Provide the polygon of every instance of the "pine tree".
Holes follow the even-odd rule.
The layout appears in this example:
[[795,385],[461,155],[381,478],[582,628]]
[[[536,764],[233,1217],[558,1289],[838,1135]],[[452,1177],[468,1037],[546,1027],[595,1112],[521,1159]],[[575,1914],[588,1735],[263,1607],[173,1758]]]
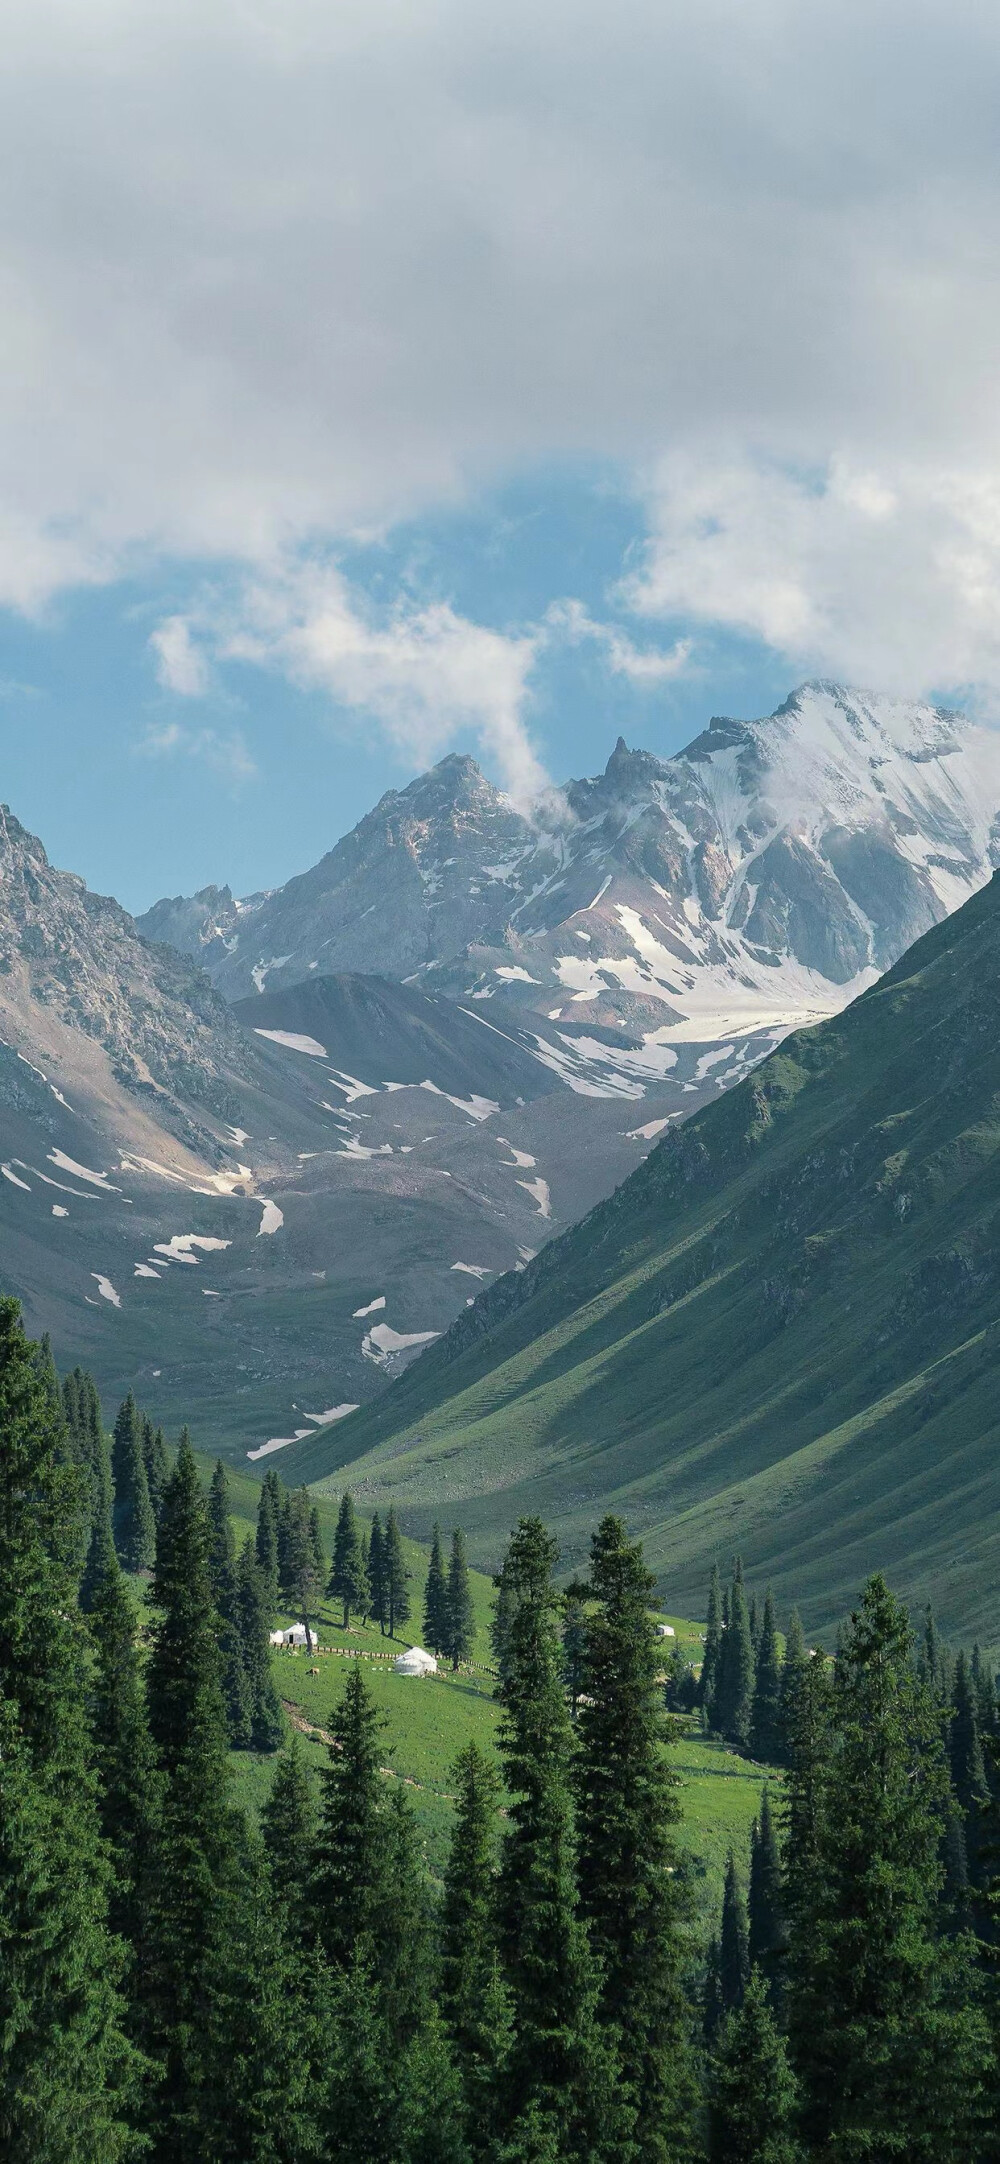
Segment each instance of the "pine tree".
[[218,1940],[224,1931],[228,1864],[233,1842],[233,1818],[227,1798],[227,1733],[217,1621],[210,1584],[208,1518],[186,1429],[164,1497],[152,1596],[159,1614],[148,1669],[148,1717],[163,1789],[151,1874],[151,1955],[142,1979],[145,2036],[160,2071],[152,2113],[158,2164],[181,2164],[197,2148],[198,2098],[203,2075],[199,2041],[210,1972],[218,1958]]
[[698,1704],[702,1708],[706,1725],[713,1729],[716,1725],[715,1706],[723,1626],[721,1587],[718,1566],[713,1566],[709,1591],[706,1630],[699,1683]]
[[719,1969],[722,2003],[727,2014],[742,2005],[749,1974],[748,1930],[746,1905],[736,1868],[734,1854],[730,1851],[727,1863],[721,1921]]
[[110,1455],[105,1437],[101,1434],[100,1454],[89,1476],[92,1496],[90,1533],[80,1587],[80,1605],[86,1614],[92,1610],[97,1592],[109,1575],[112,1564],[117,1561],[114,1544]]
[[388,1617],[388,1605],[384,1551],[384,1539],[378,1513],[374,1513],[372,1520],[369,1545],[368,1564],[370,1615],[380,1625],[380,1631],[384,1636]]
[[716,1722],[722,1733],[735,1743],[744,1747],[749,1744],[754,1688],[754,1660],[746,1598],[741,1577],[735,1577],[730,1595],[729,1619],[722,1643],[716,1699]]
[[155,1523],[158,1527],[162,1511],[163,1499],[170,1472],[169,1459],[162,1428],[154,1428],[148,1417],[144,1417],[142,1424],[143,1455],[150,1501]]
[[505,1559],[500,1571],[492,1580],[496,1595],[490,1629],[491,1646],[497,1666],[500,1689],[506,1680],[512,1620],[516,1609],[517,1595],[512,1574]]
[[788,2063],[784,2041],[775,2023],[762,1979],[756,1974],[750,1978],[741,2007],[727,2017],[718,2042],[713,2066],[710,2123],[710,2164],[796,2164],[801,2154],[795,2138],[796,2085]]
[[784,1927],[780,1851],[767,1787],[762,1792],[760,1811],[752,1826],[748,1905],[748,1952],[751,1966],[759,1966],[769,1987],[773,1990],[779,1976],[779,1964],[784,1941]]
[[762,1623],[762,1619],[755,1590],[750,1597],[748,1614],[751,1642],[754,1654],[755,1662],[758,1653]]
[[380,1771],[380,1737],[384,1727],[359,1664],[353,1666],[330,1722],[332,1742],[329,1764],[321,1774],[320,1820],[309,1899],[310,1916],[321,1950],[332,1968],[345,1974],[357,1960],[377,1990],[379,2014],[396,2046],[413,2034],[421,2016],[426,1978],[426,1918],[413,1823],[404,1791],[398,1788],[388,1801]]
[[100,1575],[95,1582],[89,1623],[96,1653],[91,1691],[91,1719],[101,1831],[109,1851],[113,1868],[109,1912],[112,1929],[127,1941],[135,1957],[140,1955],[144,1920],[143,1891],[150,1864],[153,1835],[158,1813],[159,1787],[147,1717],[143,1674],[137,1639],[135,1610],[110,1539],[110,1527]]
[[576,1592],[565,1594],[562,1626],[564,1679],[569,1701],[570,1717],[575,1722],[577,1718],[580,1698],[585,1688],[585,1670],[587,1639],[586,1612],[584,1601]]
[[949,1783],[936,1693],[914,1671],[909,1621],[879,1576],[868,1581],[835,1663],[831,1708],[836,1742],[822,1769],[818,1830],[808,1871],[792,1874],[788,2009],[793,2058],[804,2092],[804,2133],[813,2144],[847,2159],[884,2155],[952,2164],[976,2155],[982,2123],[985,2043],[965,1941],[942,1936],[940,1832]]
[[483,2153],[490,2139],[489,2128],[493,2099],[509,2039],[510,2016],[499,1972],[497,1941],[495,1858],[498,1782],[494,1768],[473,1742],[457,1758],[452,1775],[455,1792],[455,1814],[449,1855],[445,1870],[441,1925],[440,2003],[462,2082],[470,2141],[477,2156]]
[[261,1813],[262,1833],[276,1895],[292,1914],[298,1929],[303,1925],[313,1863],[313,1850],[319,1822],[315,1781],[307,1768],[297,1735],[293,1734],[290,1745],[277,1759],[269,1795]]
[[465,1552],[464,1534],[457,1527],[453,1533],[447,1588],[447,1649],[454,1671],[470,1657],[474,1640],[474,1613]]
[[285,1723],[271,1665],[269,1639],[269,1612],[265,1586],[252,1539],[248,1536],[237,1563],[235,1590],[235,1618],[239,1637],[241,1668],[245,1681],[250,1745],[255,1751],[270,1752],[278,1749],[283,1739]]
[[581,1907],[600,1968],[602,2017],[620,2036],[621,2074],[634,2116],[633,2140],[636,2157],[662,2164],[677,2155],[690,2102],[691,2081],[686,2052],[688,2019],[681,1979],[686,1952],[676,1882],[678,1859],[675,1831],[680,1815],[676,1780],[664,1761],[665,1724],[659,1682],[659,1649],[649,1608],[656,1581],[644,1564],[641,1545],[629,1543],[621,1520],[607,1515],[591,1542],[590,1591],[595,1604],[586,1621],[585,1695],[578,1718],[579,1743],[575,1769]]
[[241,1820],[234,1819],[231,1850],[226,1869],[224,1927],[212,1941],[205,1967],[202,2017],[192,2038],[191,2053],[198,2079],[194,2138],[185,2156],[223,2164],[312,2164],[319,2154],[319,2121],[324,2101],[325,2019],[328,2010],[321,1982],[307,1973],[285,1933],[286,1917],[274,1900],[262,1845]]
[[291,1579],[292,1547],[292,1499],[290,1491],[274,1476],[275,1481],[279,1592],[284,1601],[293,1601],[294,1595]]
[[362,1528],[360,1539],[362,1568],[362,1596],[359,1613],[365,1623],[370,1619],[372,1611],[372,1601],[370,1567],[370,1546],[368,1532]]
[[328,1764],[321,1773],[320,1827],[315,1844],[310,1906],[315,1929],[326,1960],[345,1973],[355,1955],[373,1968],[383,1907],[388,1895],[386,1814],[380,1770],[385,1719],[377,1710],[359,1662],[350,1668],[341,1699],[330,1718],[331,1749]]
[[769,1586],[765,1598],[756,1657],[756,1672],[751,1716],[750,1743],[755,1758],[774,1763],[780,1750],[781,1682],[781,1668],[773,1596]]
[[313,1566],[318,1584],[322,1585],[326,1578],[326,1558],[323,1543],[319,1506],[313,1503],[309,1516],[309,1530],[312,1549]]
[[265,1478],[259,1495],[255,1541],[255,1552],[262,1576],[269,1616],[273,1614],[278,1602],[279,1590],[278,1522],[279,1490],[278,1476],[272,1471]]
[[80,1472],[69,1462],[61,1393],[53,1401],[11,1299],[0,1304],[0,1949],[0,2149],[6,2164],[109,2164],[135,2154],[128,2119],[137,2102],[137,2059],[124,2037],[124,2010],[119,1985],[125,1950],[108,1929],[109,1869],[100,1839],[85,1704],[85,1634],[76,1604],[73,1575],[78,1552]]
[[424,1632],[426,1647],[436,1655],[446,1655],[448,1651],[447,1589],[443,1564],[440,1527],[434,1523],[430,1559],[424,1599]]
[[782,1665],[778,1723],[780,1746],[780,1762],[785,1765],[789,1761],[791,1729],[798,1715],[803,1678],[810,1664],[804,1641],[803,1631],[797,1610],[793,1610],[790,1616]]
[[116,1548],[123,1569],[132,1574],[151,1568],[154,1559],[156,1530],[150,1500],[142,1447],[141,1428],[133,1395],[130,1391],[119,1410],[115,1425],[112,1456],[112,1473],[114,1493],[114,1533]]
[[620,2120],[613,2065],[597,2020],[597,1975],[577,1905],[570,1772],[572,1734],[562,1684],[557,1598],[551,1582],[557,1551],[539,1519],[521,1520],[505,1561],[513,1598],[499,1738],[510,1799],[498,1883],[498,1923],[503,1968],[510,1993],[513,2027],[503,2086],[503,2131],[510,2143],[521,2139],[528,2121],[550,2141],[555,2158],[584,2158],[610,2140]]
[[706,1967],[701,1996],[702,2034],[705,2045],[710,2050],[714,2045],[726,2017],[726,2009],[723,2001],[721,1975],[721,1951],[719,1939],[716,1934],[709,1942],[706,1959]]
[[386,1610],[390,1637],[395,1636],[396,1624],[408,1621],[410,1614],[410,1600],[407,1588],[411,1573],[406,1569],[398,1523],[394,1508],[390,1507],[384,1531],[382,1544]]
[[343,1602],[343,1630],[349,1629],[351,1610],[363,1608],[368,1593],[359,1529],[351,1496],[346,1491],[341,1499],[335,1536],[332,1563],[327,1590],[328,1595]]
[[311,1532],[311,1507],[308,1489],[303,1487],[290,1495],[283,1562],[283,1588],[289,1607],[299,1618],[305,1627],[310,1650],[312,1645],[311,1618],[315,1616],[321,1598],[322,1580],[317,1576],[315,1552]]
[[230,1745],[238,1749],[250,1747],[252,1720],[252,1695],[247,1675],[240,1618],[237,1604],[235,1542],[230,1514],[229,1479],[221,1459],[216,1461],[207,1498],[209,1585],[220,1623],[219,1643],[222,1655],[222,1679]]

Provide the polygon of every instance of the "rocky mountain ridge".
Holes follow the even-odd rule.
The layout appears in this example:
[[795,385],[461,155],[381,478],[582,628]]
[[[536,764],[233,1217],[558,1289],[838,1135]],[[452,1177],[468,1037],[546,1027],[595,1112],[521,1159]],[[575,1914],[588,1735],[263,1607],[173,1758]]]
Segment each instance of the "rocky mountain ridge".
[[684,1046],[727,1047],[735,1066],[748,1066],[792,1027],[836,1010],[872,982],[911,942],[983,884],[1000,857],[1000,736],[945,710],[813,683],[800,687],[774,714],[756,722],[718,718],[676,757],[662,760],[619,741],[602,776],[568,784],[528,818],[489,783],[470,759],[452,756],[401,791],[391,791],[318,865],[268,896],[218,906],[226,890],[206,890],[200,930],[187,903],[159,904],[139,924],[197,951],[219,989],[232,999],[301,982],[312,973],[362,969],[436,988],[483,1011],[498,1000],[543,1038],[554,1065],[588,1090],[672,1072]]

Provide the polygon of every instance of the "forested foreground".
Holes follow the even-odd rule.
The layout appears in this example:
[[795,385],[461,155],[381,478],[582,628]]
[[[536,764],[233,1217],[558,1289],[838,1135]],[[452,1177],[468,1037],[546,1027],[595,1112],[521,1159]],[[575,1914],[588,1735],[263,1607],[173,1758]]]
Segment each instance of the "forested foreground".
[[[189,1442],[161,1455],[129,1411],[118,1418],[115,1484],[85,1378],[60,1388],[10,1302],[0,1303],[0,2153],[13,2164],[89,2164],[144,2156],[159,2164],[671,2164],[675,2160],[987,2160],[996,2156],[998,1999],[993,1967],[995,1806],[979,1718],[991,1691],[982,1666],[947,1669],[933,1639],[916,1652],[906,1616],[879,1578],[868,1584],[830,1662],[791,1633],[780,1668],[772,1615],[753,1633],[740,1577],[713,1605],[701,1678],[671,1677],[671,1695],[701,1694],[706,1718],[736,1731],[774,1717],[786,1768],[755,1829],[748,1911],[733,1870],[706,1981],[686,1912],[652,1580],[618,1520],[606,1518],[593,1536],[589,1575],[565,1597],[554,1590],[555,1546],[538,1519],[517,1526],[498,1584],[499,1763],[470,1745],[454,1768],[455,1829],[442,1887],[428,1881],[403,1784],[384,1780],[380,1719],[357,1661],[328,1720],[332,1744],[318,1794],[295,1744],[280,1751],[259,1831],[232,1807],[226,1781],[235,1720],[274,1743],[283,1730],[266,1651],[266,1556],[231,1557],[215,1491],[204,1493]],[[121,1561],[137,1510],[150,1575],[145,1613]],[[366,1600],[347,1508],[333,1571]],[[301,1505],[297,1569],[318,1572],[314,1529]]]

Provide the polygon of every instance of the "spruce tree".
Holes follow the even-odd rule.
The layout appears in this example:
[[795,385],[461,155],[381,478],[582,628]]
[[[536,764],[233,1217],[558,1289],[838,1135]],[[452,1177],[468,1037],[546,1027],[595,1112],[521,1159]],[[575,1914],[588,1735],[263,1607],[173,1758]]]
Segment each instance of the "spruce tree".
[[199,2079],[192,2142],[185,2158],[211,2160],[211,2164],[313,2164],[319,2155],[328,2043],[324,2031],[329,2010],[321,1980],[309,1976],[285,1932],[285,1916],[275,1902],[260,1838],[235,1818],[225,1884],[224,1928],[212,1940],[204,1972],[203,2013],[190,2048]]
[[620,2037],[621,2074],[633,2116],[634,2155],[653,2164],[666,2164],[677,2155],[690,2105],[691,2081],[686,2049],[688,2018],[681,1979],[686,1950],[676,1879],[678,1860],[675,1829],[680,1817],[676,1778],[664,1762],[665,1723],[659,1681],[660,1652],[649,1608],[655,1585],[638,1544],[630,1544],[620,1519],[605,1516],[591,1543],[590,1591],[595,1605],[587,1617],[584,1697],[578,1717],[578,1748],[575,1766],[580,1902],[600,1969],[602,2018]]
[[388,1617],[388,1606],[384,1552],[384,1538],[379,1517],[377,1511],[372,1518],[369,1546],[368,1564],[370,1615],[380,1625],[380,1631],[384,1636]]
[[104,1547],[102,1574],[95,1583],[89,1622],[96,1654],[91,1689],[91,1721],[101,1830],[113,1864],[109,1912],[112,1928],[128,1942],[134,1959],[141,1957],[144,1920],[144,1897],[158,1812],[159,1784],[147,1718],[143,1673],[137,1641],[136,1612],[110,1540]]
[[382,1545],[386,1612],[390,1636],[395,1636],[396,1624],[408,1621],[410,1614],[410,1600],[407,1588],[411,1574],[406,1567],[399,1528],[394,1508],[390,1507],[382,1539]]
[[427,1921],[414,1826],[404,1791],[399,1787],[388,1797],[380,1769],[383,1726],[359,1662],[351,1668],[341,1700],[330,1719],[331,1761],[321,1774],[320,1818],[309,1897],[309,1914],[320,1948],[331,1967],[345,1975],[357,1961],[377,1994],[378,2013],[392,2047],[399,2047],[413,2035],[425,2010]]
[[154,1560],[156,1531],[142,1450],[141,1428],[133,1394],[129,1392],[119,1409],[115,1424],[112,1455],[112,1474],[114,1494],[113,1515],[115,1545],[123,1569],[134,1574],[150,1568]]
[[797,2164],[801,2154],[795,2135],[797,2089],[788,2062],[784,2040],[776,2025],[761,1977],[755,1973],[749,1980],[741,2007],[727,2017],[717,2044],[712,2071],[710,2119],[710,2164]]
[[241,1667],[245,1683],[250,1745],[257,1752],[270,1752],[278,1749],[283,1739],[285,1723],[272,1669],[269,1641],[269,1613],[266,1589],[252,1539],[248,1536],[237,1563],[235,1590],[235,1616],[239,1639]]
[[781,1667],[773,1596],[769,1586],[765,1598],[756,1657],[756,1668],[750,1727],[750,1745],[755,1758],[774,1763],[780,1750],[781,1684]]
[[585,1676],[587,1641],[586,1611],[584,1601],[576,1591],[565,1595],[562,1627],[564,1674],[571,1719],[576,1722],[580,1698],[585,1688]]
[[235,1541],[230,1514],[229,1479],[221,1459],[216,1461],[207,1497],[208,1541],[208,1571],[211,1594],[220,1622],[219,1642],[222,1655],[222,1680],[230,1745],[238,1749],[250,1747],[252,1724],[252,1694],[245,1663],[241,1621],[237,1603]]
[[719,1971],[722,2003],[727,2014],[742,2005],[749,1974],[748,1930],[746,1905],[736,1868],[734,1854],[730,1851],[727,1862],[723,1900],[720,1937]]
[[707,1952],[705,1973],[701,1994],[701,2023],[703,2040],[707,2048],[712,2050],[726,2017],[726,2009],[723,2001],[721,1975],[721,1950],[718,1935],[714,1935],[710,1940]]
[[382,1911],[389,1896],[386,1810],[380,1771],[385,1717],[377,1711],[360,1663],[351,1666],[340,1701],[330,1717],[331,1744],[329,1762],[320,1775],[320,1824],[315,1846],[309,1908],[319,1943],[328,1962],[345,1973],[356,1955],[374,1970]]
[[741,1577],[735,1577],[731,1591],[728,1622],[721,1647],[718,1684],[716,1694],[716,1721],[723,1734],[742,1748],[749,1745],[755,1675],[755,1667],[746,1597]]
[[161,1803],[151,1871],[150,1957],[142,1978],[145,2037],[160,2072],[152,2115],[158,2164],[181,2164],[197,2149],[198,2101],[203,2075],[199,2039],[209,1985],[225,1923],[228,1863],[233,1841],[233,1818],[227,1798],[227,1730],[216,1617],[209,1574],[209,1526],[193,1454],[185,1429],[164,1498],[152,1595],[158,1616],[147,1674],[150,1727],[161,1781]]
[[793,1609],[789,1621],[782,1665],[779,1710],[780,1763],[788,1764],[791,1747],[791,1733],[799,1713],[803,1678],[810,1665],[798,1612]]
[[326,1559],[322,1535],[319,1507],[314,1503],[309,1512],[309,1531],[312,1550],[313,1566],[318,1584],[322,1586],[326,1578]]
[[709,1591],[706,1629],[698,1692],[698,1704],[702,1709],[706,1725],[711,1728],[716,1727],[715,1706],[723,1627],[722,1596],[718,1566],[713,1566]]
[[986,1813],[989,1805],[989,1793],[979,1727],[977,1695],[968,1660],[961,1650],[955,1663],[951,1700],[952,1710],[948,1733],[948,1747],[951,1776],[956,1798],[964,1816],[964,1837],[969,1880],[975,1887],[981,1882]]
[[490,2123],[494,2097],[509,2038],[510,2016],[499,1970],[497,1940],[495,1859],[498,1782],[496,1772],[475,1743],[469,1743],[456,1760],[452,1775],[455,1792],[455,1813],[449,1857],[445,1869],[441,1924],[440,2004],[462,2082],[469,2140],[476,2157],[485,2153],[491,2142]]
[[748,1903],[748,1950],[751,1967],[760,1967],[766,1983],[773,1990],[779,1978],[779,1964],[784,1941],[784,1925],[780,1850],[767,1787],[762,1793],[760,1811],[752,1826]]
[[142,1425],[143,1454],[151,1506],[157,1527],[162,1513],[164,1492],[170,1472],[169,1458],[162,1428],[154,1428],[148,1417],[144,1417]]
[[436,1655],[446,1655],[448,1651],[447,1589],[443,1563],[440,1527],[436,1522],[433,1529],[431,1551],[424,1600],[424,1634],[426,1647]]
[[288,1498],[288,1511],[283,1562],[283,1588],[290,1610],[297,1615],[305,1627],[310,1650],[312,1645],[311,1618],[315,1617],[322,1593],[322,1580],[317,1576],[316,1559],[311,1528],[311,1506],[308,1489],[302,1487]]
[[102,1433],[100,1452],[93,1470],[89,1475],[92,1499],[90,1532],[80,1587],[80,1604],[84,1612],[90,1613],[99,1588],[103,1585],[117,1559],[114,1545],[110,1456],[105,1438]]
[[511,1628],[517,1600],[517,1596],[512,1573],[505,1559],[500,1571],[494,1578],[493,1583],[496,1595],[490,1629],[491,1646],[496,1663],[500,1689],[506,1679]]
[[454,1671],[470,1657],[474,1640],[474,1615],[463,1533],[457,1527],[453,1533],[447,1585],[447,1649]]
[[803,2088],[805,2135],[815,2145],[847,2159],[897,2155],[928,2164],[955,2164],[976,2155],[982,2126],[985,2037],[965,1942],[943,1936],[941,1823],[949,1786],[937,1695],[914,1669],[908,1619],[880,1577],[870,1579],[847,1629],[835,1664],[831,1712],[836,1743],[822,1769],[818,1831],[807,1877],[799,1868],[791,1916],[788,2006],[793,2060]]
[[570,1780],[572,1733],[562,1685],[562,1658],[552,1571],[558,1553],[540,1520],[522,1519],[513,1537],[505,1564],[513,1595],[499,1736],[509,1800],[498,1884],[498,1923],[502,1962],[512,2010],[512,2033],[502,2089],[502,2128],[513,2155],[523,2154],[526,2132],[548,2141],[556,2159],[584,2159],[610,2144],[621,2121],[612,2061],[597,2018],[597,1974],[576,1899],[574,1830]]
[[273,1471],[266,1476],[261,1488],[258,1504],[255,1544],[256,1557],[261,1570],[269,1616],[273,1614],[278,1602],[279,1592],[278,1519],[279,1497],[277,1476]]
[[331,1569],[327,1589],[328,1595],[343,1602],[343,1630],[349,1629],[351,1611],[362,1608],[367,1598],[366,1576],[359,1529],[351,1496],[346,1491],[341,1499],[335,1536]]
[[120,1979],[125,1950],[108,1928],[109,1869],[100,1835],[87,1720],[85,1629],[76,1604],[74,1579],[79,1537],[80,1472],[69,1461],[61,1392],[54,1401],[21,1325],[16,1301],[0,1300],[0,1956],[0,2149],[6,2164],[105,2164],[135,2155],[128,2119],[137,2103],[137,2058],[125,2039]]
[[315,1781],[306,1764],[298,1736],[293,1734],[289,1747],[277,1759],[269,1794],[261,1813],[261,1828],[275,1893],[293,1917],[297,1930],[303,1929],[313,1862],[312,1854],[318,1826],[318,1807]]

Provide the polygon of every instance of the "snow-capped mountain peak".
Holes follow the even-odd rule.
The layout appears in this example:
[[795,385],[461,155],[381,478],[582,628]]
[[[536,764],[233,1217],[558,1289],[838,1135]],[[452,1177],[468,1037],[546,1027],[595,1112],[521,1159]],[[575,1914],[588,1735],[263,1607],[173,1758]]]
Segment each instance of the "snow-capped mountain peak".
[[[312,870],[201,938],[199,954],[229,997],[305,980],[312,971],[362,970],[435,985],[487,1015],[496,1000],[538,1026],[549,1056],[586,1088],[633,1086],[676,1065],[682,1047],[698,1047],[700,1059],[727,1043],[737,1066],[756,1057],[790,1027],[828,1015],[864,988],[918,936],[987,879],[999,857],[1000,735],[946,710],[819,682],[803,684],[770,716],[750,721],[717,716],[679,755],[662,760],[619,739],[601,776],[571,783],[530,821],[494,788],[471,759],[451,756],[400,792],[393,791]],[[172,938],[159,904],[142,926]]]

